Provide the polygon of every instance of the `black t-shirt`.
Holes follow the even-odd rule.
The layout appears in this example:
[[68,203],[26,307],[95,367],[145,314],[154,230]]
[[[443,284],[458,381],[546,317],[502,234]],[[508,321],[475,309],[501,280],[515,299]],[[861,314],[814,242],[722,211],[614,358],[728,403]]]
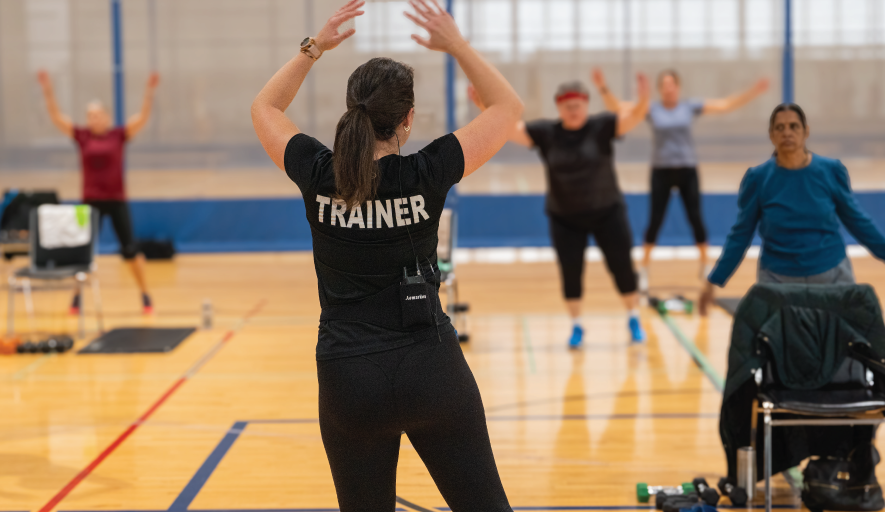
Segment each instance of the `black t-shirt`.
[[541,120],[526,124],[527,132],[540,152],[545,164],[548,183],[546,207],[548,213],[558,216],[564,216],[605,209],[623,201],[614,168],[613,140],[617,137],[617,115],[604,113],[589,118],[581,129],[572,131],[564,129],[561,121]]
[[[439,222],[449,189],[463,178],[465,166],[463,151],[457,138],[451,134],[438,139],[416,154],[408,156],[390,155],[378,160],[381,179],[376,199],[349,210],[337,199],[331,151],[313,137],[298,133],[287,145],[284,160],[287,174],[302,192],[311,229],[320,303],[323,309],[318,334],[317,359],[321,360],[367,354],[400,347],[453,330],[450,320],[442,311],[438,296],[438,276],[430,266],[436,264]],[[436,325],[431,321],[418,328],[403,328],[399,290],[405,266],[413,277],[416,273],[416,254],[428,282],[435,282],[430,300],[435,301]]]

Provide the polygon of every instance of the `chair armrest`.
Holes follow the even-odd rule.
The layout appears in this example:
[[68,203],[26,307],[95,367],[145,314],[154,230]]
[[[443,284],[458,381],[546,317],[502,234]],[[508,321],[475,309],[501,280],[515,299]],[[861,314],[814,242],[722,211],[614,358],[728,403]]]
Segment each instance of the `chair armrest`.
[[849,351],[852,357],[866,366],[870,370],[885,380],[885,359],[874,352],[870,346],[862,343],[849,343]]

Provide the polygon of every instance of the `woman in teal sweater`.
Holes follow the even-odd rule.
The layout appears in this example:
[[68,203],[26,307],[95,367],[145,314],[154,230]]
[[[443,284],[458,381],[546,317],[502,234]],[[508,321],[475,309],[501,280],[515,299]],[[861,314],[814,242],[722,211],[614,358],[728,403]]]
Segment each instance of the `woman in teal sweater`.
[[810,133],[804,111],[796,104],[780,104],[773,112],[770,121],[770,138],[776,149],[774,156],[762,165],[749,169],[741,184],[738,201],[740,210],[737,220],[726,240],[723,252],[711,274],[701,301],[702,313],[713,298],[713,285],[723,287],[740,264],[753,239],[757,226],[762,240],[762,248],[757,276],[757,283],[790,283],[831,284],[854,283],[855,278],[840,229],[840,223],[878,259],[885,260],[885,239],[871,219],[859,206],[853,195],[847,170],[840,161],[813,154],[805,148]]

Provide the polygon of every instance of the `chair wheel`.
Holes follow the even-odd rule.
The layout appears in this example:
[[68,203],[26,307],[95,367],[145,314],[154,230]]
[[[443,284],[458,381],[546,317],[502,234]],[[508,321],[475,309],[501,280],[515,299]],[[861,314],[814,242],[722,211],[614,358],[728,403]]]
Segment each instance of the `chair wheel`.
[[460,333],[458,335],[458,339],[460,343],[465,343],[469,342],[470,338],[468,334],[464,334]]
[[464,313],[469,312],[470,308],[470,305],[466,303],[457,303],[459,304],[454,304],[453,309],[456,313]]

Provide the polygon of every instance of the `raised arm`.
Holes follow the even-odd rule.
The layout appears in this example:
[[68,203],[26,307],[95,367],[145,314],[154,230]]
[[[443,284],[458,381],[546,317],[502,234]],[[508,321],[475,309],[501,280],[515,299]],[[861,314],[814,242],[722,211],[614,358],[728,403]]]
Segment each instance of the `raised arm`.
[[650,104],[650,89],[648,77],[640,72],[637,76],[637,85],[638,101],[634,104],[624,105],[618,113],[617,136],[622,136],[627,134],[639,125],[647,116]]
[[48,113],[53,124],[63,133],[69,137],[73,137],[73,133],[74,129],[72,120],[68,116],[61,112],[56,99],[51,81],[47,72],[43,70],[38,72],[38,80],[41,86]]
[[726,98],[720,99],[708,100],[704,101],[703,114],[725,114],[736,110],[744,106],[768,90],[769,86],[769,79],[763,78],[758,81],[753,87],[743,92],[732,95]]
[[594,68],[591,73],[591,79],[600,95],[604,103],[607,110],[614,113],[619,113],[623,110],[633,108],[634,102],[621,102],[611,91],[607,85],[606,79],[603,72],[598,68]]
[[476,119],[454,133],[461,145],[465,160],[465,176],[472,174],[498,152],[509,139],[522,115],[524,107],[520,99],[512,87],[499,71],[484,59],[462,36],[452,17],[434,0],[409,0],[417,14],[405,13],[408,18],[429,32],[429,40],[413,34],[414,41],[429,49],[449,53],[454,57],[469,80],[473,83],[480,101],[486,108]]
[[158,73],[152,72],[148,80],[142,106],[139,112],[130,117],[127,121],[126,126],[126,132],[127,140],[135,137],[146,125],[150,117],[156,89],[159,83],[160,78]]
[[[526,124],[524,120],[519,120],[511,129],[508,134],[508,141],[530,148],[534,146],[534,142],[528,132]],[[478,94],[473,84],[468,85],[468,96],[479,109],[484,112],[486,108]]]
[[836,190],[834,197],[837,214],[844,225],[857,241],[865,246],[878,259],[885,261],[885,238],[868,214],[861,209],[852,191],[847,170],[843,165],[834,175],[836,183]]
[[[266,152],[278,167],[283,171],[285,150],[290,139],[301,131],[284,113],[297,94],[307,75],[315,61],[304,53],[298,53],[275,74],[260,92],[252,104],[251,113],[254,128]],[[338,32],[343,23],[364,13],[360,8],[365,4],[365,0],[352,0],[333,15],[315,38],[317,48],[322,52],[332,50],[355,33],[355,29]]]

